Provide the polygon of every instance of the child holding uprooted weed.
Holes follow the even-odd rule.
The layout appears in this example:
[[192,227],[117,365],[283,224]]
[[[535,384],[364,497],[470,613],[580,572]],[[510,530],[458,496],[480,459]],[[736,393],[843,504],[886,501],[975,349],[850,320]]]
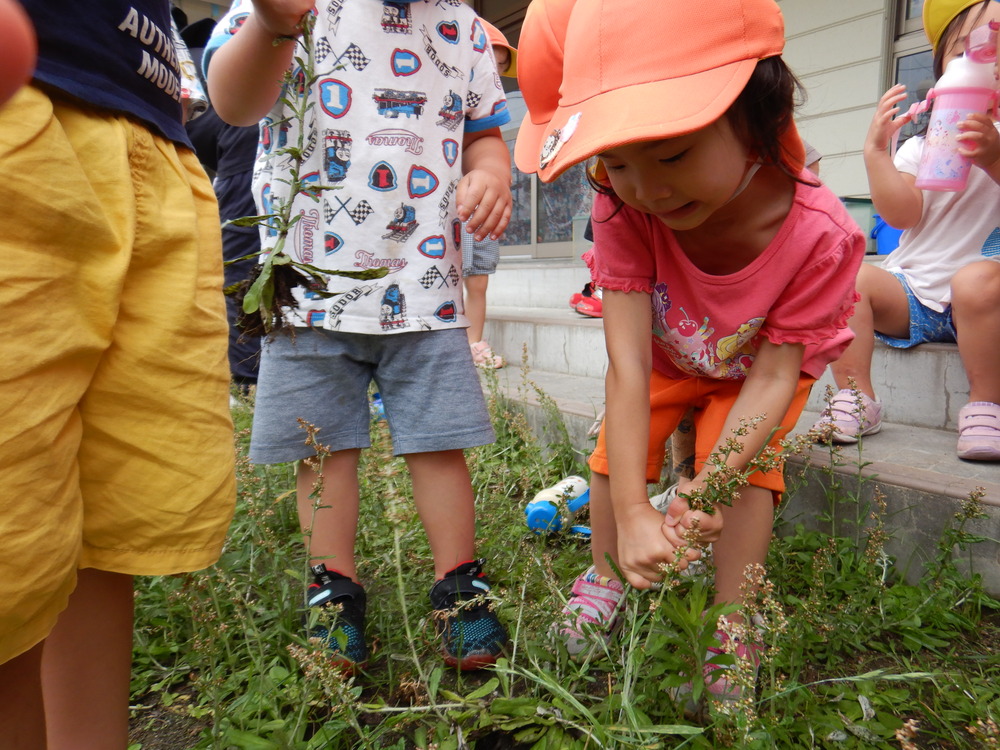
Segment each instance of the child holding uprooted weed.
[[[682,493],[662,516],[647,500],[647,483],[659,481],[666,440],[690,405],[695,408],[696,474],[683,490],[699,490],[716,471],[743,470],[758,451],[777,442],[796,422],[813,382],[853,337],[846,323],[855,299],[853,281],[864,252],[864,238],[837,198],[803,169],[803,147],[791,121],[797,82],[780,57],[784,45],[782,15],[774,0],[710,0],[703,3],[577,0],[566,23],[565,53],[557,104],[537,119],[531,109],[547,104],[529,79],[553,74],[533,67],[536,39],[529,27],[521,31],[519,72],[531,121],[515,154],[534,153],[535,160],[518,157],[518,164],[550,182],[574,164],[595,156],[594,248],[587,258],[594,281],[604,289],[603,310],[609,365],[606,381],[607,414],[591,462],[592,567],[577,579],[559,628],[572,651],[584,648],[590,631],[611,628],[622,605],[625,590],[605,558],[610,556],[631,586],[643,589],[660,580],[694,531],[700,542],[714,542],[717,602],[740,602],[746,568],[765,562],[772,530],[773,507],[785,487],[780,469],[753,474],[714,514],[693,510]],[[736,699],[740,691],[713,659],[735,630],[720,623],[717,647],[709,651],[705,676],[707,691],[718,699]],[[733,650],[753,659],[759,646],[746,628]],[[724,451],[736,428],[750,424],[739,452]],[[725,455],[724,469],[706,461],[713,452]]]
[[[262,142],[254,181],[255,201],[263,214],[276,196],[291,200],[299,220],[285,250],[293,259],[330,271],[387,268],[390,274],[369,284],[331,276],[324,289],[298,289],[295,304],[284,309],[297,335],[271,337],[262,350],[250,456],[257,463],[275,463],[316,457],[298,420],[318,428],[317,441],[330,452],[322,461],[321,498],[312,498],[321,477],[318,462],[301,460],[297,477],[299,520],[307,539],[314,573],[307,604],[337,614],[337,625],[348,638],[342,643],[321,624],[311,634],[324,640],[332,661],[354,672],[368,660],[365,626],[367,595],[354,559],[359,510],[358,464],[361,450],[370,446],[368,388],[374,380],[382,397],[396,455],[404,455],[412,480],[414,500],[430,542],[436,581],[430,591],[445,663],[469,670],[495,662],[507,642],[507,634],[483,595],[491,589],[481,561],[475,559],[474,495],[463,451],[494,439],[461,314],[461,257],[457,237],[463,224],[479,240],[504,232],[511,210],[509,155],[498,128],[510,119],[487,37],[473,10],[463,3],[341,1],[327,3],[316,12],[312,34],[317,80],[308,82],[309,116],[304,124],[294,118],[281,83],[294,68],[295,38],[313,1],[237,0],[208,43],[206,64],[211,98],[220,116],[236,126],[262,121]],[[289,195],[289,168],[280,141],[297,142],[300,127],[307,143],[303,169],[331,191]],[[272,251],[276,239],[264,235],[264,251]]]

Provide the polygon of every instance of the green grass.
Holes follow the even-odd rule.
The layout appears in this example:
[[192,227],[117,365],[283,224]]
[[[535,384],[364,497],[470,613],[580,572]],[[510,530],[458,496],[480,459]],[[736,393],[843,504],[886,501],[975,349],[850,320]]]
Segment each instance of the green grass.
[[[580,454],[573,450],[551,401],[547,408],[554,427],[542,450],[521,414],[505,406],[492,391],[491,408],[498,443],[468,453],[477,497],[479,548],[493,580],[499,614],[513,636],[508,656],[493,669],[464,675],[445,668],[439,659],[427,597],[433,579],[430,552],[411,501],[405,464],[391,456],[383,423],[374,425],[375,446],[364,457],[358,559],[369,597],[368,636],[374,652],[367,673],[351,681],[339,676],[304,637],[301,607],[307,570],[294,508],[292,466],[251,466],[245,456],[252,406],[236,408],[239,485],[238,513],[220,563],[199,574],[144,580],[138,595],[134,681],[134,748],[238,748],[250,750],[325,748],[676,748],[756,747],[799,748],[997,748],[1000,734],[994,722],[1000,711],[1000,619],[977,579],[958,572],[954,552],[981,541],[967,530],[982,511],[971,497],[945,532],[924,577],[916,586],[900,582],[886,553],[885,508],[877,493],[869,504],[832,482],[825,523],[833,532],[783,527],[771,547],[768,570],[756,572],[761,589],[749,609],[767,624],[759,690],[732,707],[709,705],[693,720],[669,696],[687,673],[697,673],[722,608],[705,606],[712,593],[704,577],[691,577],[658,592],[632,593],[618,638],[576,663],[547,635],[574,577],[590,563],[586,543],[566,536],[538,537],[526,531],[523,508],[536,491],[571,473],[587,474]],[[155,739],[164,722],[179,725],[169,744]]]

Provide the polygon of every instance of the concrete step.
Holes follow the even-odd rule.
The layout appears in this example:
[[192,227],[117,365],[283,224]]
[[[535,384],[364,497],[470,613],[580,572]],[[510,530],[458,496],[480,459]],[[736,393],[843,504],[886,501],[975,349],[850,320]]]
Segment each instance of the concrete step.
[[484,336],[494,350],[511,363],[521,362],[524,350],[529,353],[530,365],[533,370],[600,378],[606,373],[607,361],[602,320],[583,316],[568,307],[568,294],[561,308],[547,307],[498,307],[492,303],[492,285],[488,294],[489,302]]
[[[974,493],[982,493],[981,506],[986,518],[969,523],[966,530],[987,540],[964,551],[954,550],[962,568],[982,575],[986,591],[1000,598],[1000,464],[962,461],[956,457],[956,431],[885,423],[880,433],[867,437],[859,445],[837,447],[814,445],[801,455],[793,456],[786,462],[787,502],[781,516],[791,524],[830,531],[830,488],[837,483],[841,488],[832,495],[856,500],[838,506],[836,512],[841,519],[838,532],[843,535],[859,525],[870,525],[869,514],[876,509],[880,497],[886,508],[881,516],[889,535],[886,552],[895,559],[897,568],[911,584],[919,579],[927,562],[936,557],[943,530],[955,524],[955,518]],[[793,434],[805,433],[819,416],[818,412],[804,412]]]
[[519,366],[513,362],[503,369],[495,371],[501,393],[511,401],[523,406],[525,414],[536,435],[549,435],[549,423],[552,417],[544,408],[546,397],[554,402],[567,429],[571,444],[584,454],[588,454],[594,445],[588,433],[604,410],[604,376],[588,376],[532,369],[530,362]]
[[[531,354],[532,369],[601,378],[608,367],[601,320],[582,316],[568,307],[568,293],[561,307],[529,307],[501,306],[495,303],[491,284],[485,336],[494,350],[511,362],[520,362],[525,347]],[[885,418],[901,425],[953,430],[957,428],[958,412],[968,400],[968,384],[956,344],[925,344],[910,350],[898,350],[876,342],[871,375],[876,391],[885,406]],[[826,404],[826,387],[834,384],[828,370],[813,390],[807,407],[820,412]]]
[[[923,344],[911,349],[896,349],[876,342],[871,374],[876,393],[884,404],[884,418],[897,424],[937,429],[956,430],[959,411],[969,400],[969,386],[956,344],[940,343]],[[826,387],[834,385],[829,369],[814,387],[807,407],[820,412],[827,402]]]
[[488,298],[489,305],[504,308],[534,307],[538,308],[569,309],[567,305],[569,297],[575,292],[580,292],[585,283],[590,282],[590,274],[584,262],[579,259],[540,260],[503,258],[489,283]]
[[[965,498],[977,485],[987,488],[987,501],[1000,506],[1000,463],[963,461],[955,455],[957,435],[953,430],[915,427],[884,421],[881,433],[865,438],[859,452],[858,446],[840,446],[839,453],[855,474],[862,457],[864,476],[878,476],[887,482],[957,499]],[[535,409],[542,403],[539,391],[553,400],[567,425],[574,447],[588,451],[591,441],[586,434],[604,408],[604,383],[602,378],[532,369],[530,361],[526,367],[509,366],[497,372],[499,385],[505,396]],[[796,464],[831,465],[830,450],[824,446],[815,446],[808,455],[790,459]],[[806,433],[819,417],[819,411],[807,408],[792,433],[792,437]]]

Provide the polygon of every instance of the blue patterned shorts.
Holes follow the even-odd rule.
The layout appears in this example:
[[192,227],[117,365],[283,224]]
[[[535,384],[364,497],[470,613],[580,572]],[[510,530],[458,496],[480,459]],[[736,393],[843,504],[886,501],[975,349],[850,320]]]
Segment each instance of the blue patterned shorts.
[[907,296],[909,308],[909,339],[900,339],[887,336],[876,331],[875,335],[878,340],[893,348],[911,348],[923,343],[938,342],[947,342],[952,343],[956,341],[956,334],[949,305],[942,313],[926,307],[914,294],[901,273],[891,272],[901,283]]

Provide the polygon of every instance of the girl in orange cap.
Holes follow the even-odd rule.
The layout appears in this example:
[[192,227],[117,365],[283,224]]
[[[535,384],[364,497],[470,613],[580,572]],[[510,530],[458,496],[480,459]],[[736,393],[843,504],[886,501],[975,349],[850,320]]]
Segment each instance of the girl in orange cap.
[[[888,143],[910,117],[898,115],[898,106],[907,96],[904,85],[895,85],[880,98],[863,150],[874,207],[887,223],[904,231],[899,246],[879,266],[864,264],[856,282],[861,299],[850,325],[858,336],[831,370],[839,390],[816,426],[835,443],[856,443],[860,437],[881,431],[882,405],[875,393],[871,371],[875,337],[893,348],[910,348],[926,342],[956,342],[969,380],[969,400],[958,413],[957,456],[965,460],[1000,461],[1000,352],[995,345],[1000,335],[1000,264],[998,254],[1000,187],[1000,136],[992,119],[986,114],[972,114],[958,126],[964,131],[961,152],[973,161],[965,191],[945,192],[918,189],[915,180],[925,147],[924,136],[912,137],[891,157]],[[1000,19],[1000,4],[987,0],[926,0],[923,9],[924,29],[933,47],[935,78],[941,77],[948,62],[962,54],[965,41],[973,29]]]
[[[748,567],[764,564],[772,531],[773,507],[784,488],[781,468],[753,474],[710,514],[690,509],[687,493],[704,488],[712,475],[743,469],[764,446],[775,446],[798,418],[813,382],[853,337],[846,323],[855,299],[853,281],[864,252],[864,238],[837,198],[803,169],[803,148],[791,120],[798,83],[779,57],[784,43],[782,17],[774,0],[707,0],[701,3],[636,0],[577,0],[567,23],[558,105],[545,121],[534,113],[521,151],[538,155],[518,160],[548,182],[572,165],[595,156],[594,248],[586,257],[594,282],[603,288],[604,323],[609,365],[606,381],[606,416],[591,463],[592,567],[575,581],[560,628],[572,653],[585,649],[594,630],[604,634],[615,622],[625,591],[605,557],[615,560],[627,583],[642,590],[662,579],[665,566],[697,555],[692,551],[676,561],[688,538],[714,544],[717,602],[739,602]],[[647,484],[660,481],[666,439],[693,405],[696,437],[696,472],[662,514],[647,499]],[[739,698],[739,689],[714,657],[726,649],[755,660],[759,643],[736,614],[720,625],[704,674],[707,692],[719,699]],[[554,72],[531,67],[533,34],[521,32],[519,75],[525,90]],[[712,453],[724,455],[724,469],[708,459]],[[739,452],[725,450],[733,438],[743,446]]]

